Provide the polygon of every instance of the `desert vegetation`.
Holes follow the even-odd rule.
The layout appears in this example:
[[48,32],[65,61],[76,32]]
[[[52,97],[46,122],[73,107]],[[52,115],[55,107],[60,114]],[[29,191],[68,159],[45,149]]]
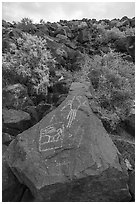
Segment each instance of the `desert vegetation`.
[[[135,95],[135,81],[134,83],[135,73],[134,65],[135,29],[134,18],[129,20],[126,16],[120,20],[101,20],[99,21],[87,19],[67,21],[61,21],[57,23],[52,23],[41,20],[39,24],[35,24],[31,19],[27,18],[22,19],[21,22],[16,22],[10,23],[3,20],[2,22],[3,30],[3,48],[2,60],[3,82],[3,89],[4,87],[18,83],[26,86],[29,96],[36,106],[41,102],[38,98],[42,95],[41,99],[51,104],[55,101],[54,105],[59,104],[58,101],[62,94],[60,92],[64,88],[57,90],[56,82],[62,86],[66,85],[66,95],[71,82],[83,78],[83,79],[91,82],[95,92],[94,98],[98,115],[104,122],[104,119],[113,131],[116,128],[117,124],[126,119],[133,107]],[[58,79],[63,75],[63,80],[59,82]],[[57,98],[49,100],[48,96]],[[54,91],[54,95],[50,93]]]
[[[135,163],[134,145],[135,127],[135,18],[129,18],[125,16],[123,18],[110,20],[106,19],[100,20],[93,19],[71,20],[72,21],[61,20],[58,22],[51,23],[41,19],[39,23],[34,23],[30,18],[24,18],[19,22],[8,22],[2,19],[2,114],[3,119],[2,130],[2,134],[3,152],[5,152],[9,145],[19,134],[32,127],[37,127],[37,123],[61,104],[65,100],[68,95],[70,87],[73,82],[88,82],[90,85],[90,91],[91,95],[88,99],[89,104],[94,114],[101,120],[106,132],[109,134],[123,157],[129,173],[132,177],[130,191],[133,202],[134,198],[134,190],[133,183]],[[13,174],[8,177],[12,182],[13,190],[9,185],[4,183],[7,176],[11,171],[5,161],[5,156],[3,156],[4,180],[3,201],[27,201],[33,197],[27,187],[17,181]],[[28,197],[21,198],[25,193]],[[22,155],[22,148],[18,154]],[[108,189],[111,188],[108,184]],[[7,192],[9,193],[7,199]]]

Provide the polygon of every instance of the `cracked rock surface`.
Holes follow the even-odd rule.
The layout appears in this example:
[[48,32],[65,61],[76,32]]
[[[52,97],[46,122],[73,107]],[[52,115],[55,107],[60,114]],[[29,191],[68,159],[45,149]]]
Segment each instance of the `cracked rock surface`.
[[77,201],[81,202],[90,201],[95,202],[108,201],[112,202],[119,201],[129,201],[131,197],[127,185],[128,175],[120,154],[118,150],[104,128],[101,122],[92,111],[89,105],[88,100],[90,93],[88,92],[89,84],[79,83],[74,82],[71,86],[68,96],[57,108],[48,114],[38,123],[29,129],[18,135],[10,144],[6,153],[6,160],[9,166],[20,182],[24,184],[28,187],[35,198],[36,201],[73,201],[71,202]]

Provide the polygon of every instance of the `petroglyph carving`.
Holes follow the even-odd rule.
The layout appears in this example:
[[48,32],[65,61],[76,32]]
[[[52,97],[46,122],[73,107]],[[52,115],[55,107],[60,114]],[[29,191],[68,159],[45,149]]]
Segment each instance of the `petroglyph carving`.
[[50,121],[50,123],[54,121],[53,120],[55,117],[55,115],[53,115]]
[[64,124],[61,122],[58,123],[50,125],[45,128],[40,130],[39,147],[39,151],[46,151],[54,149],[61,148],[62,146],[62,142],[64,135]]
[[[70,106],[70,111],[67,116],[68,123],[66,127],[69,128],[70,128],[72,123],[75,119],[77,114],[77,112],[80,107],[80,106],[84,105],[85,106],[86,101],[82,102],[83,97],[81,96],[75,96],[71,99],[73,100],[68,100],[68,102],[66,104],[61,110],[62,111],[68,106]],[[75,99],[79,102],[78,106],[75,108],[73,108],[73,102]]]
[[73,136],[72,134],[69,134],[69,138]]
[[64,107],[62,107],[61,112],[63,110],[68,106],[70,106],[70,109],[72,109],[72,104],[75,98],[75,96],[71,99],[73,100],[68,100],[68,101]]
[[[45,128],[40,130],[39,147],[39,151],[43,151],[54,150],[60,148],[62,148],[64,135],[64,123],[62,122],[57,122],[57,119],[55,115],[54,114],[49,122],[51,124],[49,125]],[[66,105],[62,107],[61,112],[67,107],[69,106],[70,110],[67,116],[66,115],[67,123],[65,126],[66,128],[70,128],[72,124],[76,117],[77,113],[77,112],[80,107],[81,106],[85,105],[86,101],[84,100],[82,96],[78,95],[79,96],[74,96],[72,99],[67,101]],[[69,134],[71,135],[67,136],[73,140],[74,140],[73,135]],[[75,104],[74,102],[75,99]]]

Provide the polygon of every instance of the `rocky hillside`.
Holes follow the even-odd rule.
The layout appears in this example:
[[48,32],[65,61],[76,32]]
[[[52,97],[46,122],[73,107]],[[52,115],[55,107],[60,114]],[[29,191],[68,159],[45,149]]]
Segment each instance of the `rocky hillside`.
[[[73,83],[90,83],[88,102],[89,106],[97,118],[101,120],[104,127],[112,139],[122,156],[131,179],[127,180],[130,188],[131,200],[134,200],[134,187],[133,183],[134,179],[135,157],[134,152],[135,120],[135,18],[130,19],[125,16],[122,19],[104,20],[89,19],[75,20],[70,21],[60,20],[60,22],[52,23],[41,20],[39,24],[33,23],[30,19],[26,18],[22,19],[21,22],[15,22],[11,23],[2,19],[2,98],[3,102],[2,107],[2,114],[3,124],[2,128],[3,158],[3,201],[27,201],[36,194],[31,195],[34,189],[32,184],[27,184],[23,175],[23,185],[20,180],[20,176],[16,172],[16,165],[8,165],[5,152],[10,144],[10,150],[13,142],[16,143],[14,139],[20,135],[34,127],[39,125],[40,121],[52,112],[56,111],[59,106],[66,100],[69,94],[70,88]],[[81,197],[81,201],[93,201],[89,198]],[[15,149],[10,151],[11,156],[15,150],[16,156],[16,144]],[[125,201],[124,193],[120,201]],[[15,197],[15,191],[19,193]],[[79,201],[75,197],[73,201]],[[7,192],[9,192],[9,196],[7,198]],[[110,195],[110,201],[113,196]],[[94,197],[94,201],[98,201]],[[110,185],[107,189],[110,190]],[[11,187],[9,184],[11,180]]]

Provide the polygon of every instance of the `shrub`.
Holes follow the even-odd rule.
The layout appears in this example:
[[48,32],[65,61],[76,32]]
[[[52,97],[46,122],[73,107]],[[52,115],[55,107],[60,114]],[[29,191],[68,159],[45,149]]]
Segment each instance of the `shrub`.
[[13,52],[8,52],[3,54],[2,63],[3,61],[3,86],[10,84],[19,83],[27,85],[28,88],[31,93],[34,92],[40,93],[47,94],[47,87],[49,83],[49,71],[50,67],[54,68],[55,64],[55,60],[52,57],[50,53],[46,48],[46,40],[44,40],[35,36],[32,36],[28,34],[24,34],[22,38],[18,38],[17,41],[17,46],[19,49],[15,48],[14,53],[13,55]]
[[125,35],[128,36],[135,36],[135,28],[130,27],[125,30]]
[[100,34],[97,38],[96,40],[101,44],[106,44],[112,42],[113,42],[118,39],[121,38],[125,37],[126,36],[125,32],[121,32],[118,28],[114,27],[109,30],[105,29],[102,25],[102,27],[98,28]]
[[34,25],[32,20],[28,18],[24,18],[21,20],[22,21],[18,23],[16,27],[24,32],[32,34],[35,34],[37,29],[35,25]]
[[111,30],[106,31],[106,35],[108,39],[108,42],[112,42],[118,39],[119,38],[125,37],[125,33],[120,31],[118,28],[114,27],[112,28],[111,29]]
[[134,64],[127,61],[125,61],[121,58],[119,54],[115,53],[110,53],[108,54],[107,54],[103,57],[99,56],[95,56],[92,60],[92,62],[90,66],[90,70],[88,76],[92,84],[95,91],[95,100],[97,104],[98,107],[97,107],[100,118],[104,121],[105,119],[110,126],[112,131],[113,129],[114,131],[117,125],[121,120],[125,120],[131,110],[134,98]]

